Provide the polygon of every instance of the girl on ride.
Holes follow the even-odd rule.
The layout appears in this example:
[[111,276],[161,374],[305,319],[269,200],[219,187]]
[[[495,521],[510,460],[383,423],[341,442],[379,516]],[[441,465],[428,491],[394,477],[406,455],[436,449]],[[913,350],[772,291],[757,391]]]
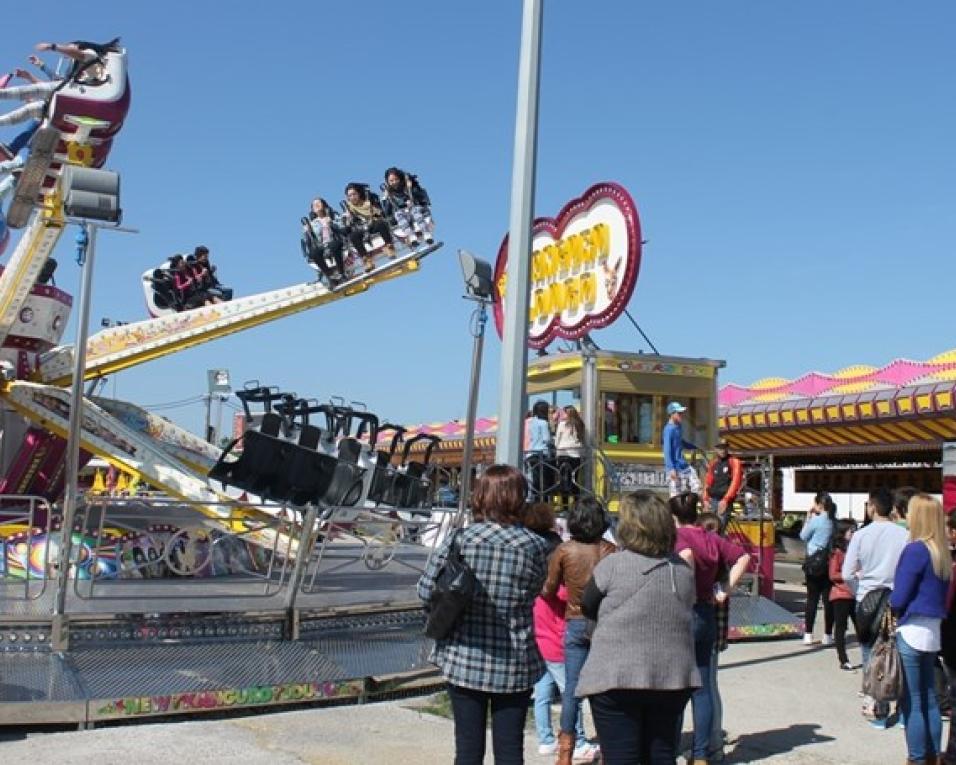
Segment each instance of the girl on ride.
[[304,256],[316,265],[325,276],[331,289],[348,278],[345,268],[343,256],[345,230],[339,223],[335,214],[323,198],[318,197],[312,200],[310,212],[302,221],[304,233],[301,243]]
[[426,190],[417,182],[417,177],[396,167],[390,167],[385,174],[385,183],[381,187],[384,196],[383,203],[383,211],[395,223],[397,235],[405,240],[411,248],[417,245],[419,234],[423,235],[427,244],[432,244],[434,225],[431,218],[429,199]]
[[345,205],[350,242],[364,262],[366,273],[371,272],[375,266],[373,257],[368,252],[366,241],[377,235],[384,241],[384,251],[389,258],[396,257],[392,234],[384,215],[381,205],[377,198],[370,194],[367,185],[353,182],[347,185]]

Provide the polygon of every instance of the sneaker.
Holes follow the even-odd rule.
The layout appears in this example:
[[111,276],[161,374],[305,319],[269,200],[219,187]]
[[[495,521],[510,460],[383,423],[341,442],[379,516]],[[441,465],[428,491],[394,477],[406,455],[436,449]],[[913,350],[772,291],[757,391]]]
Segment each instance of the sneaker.
[[822,645],[825,647],[834,645],[834,640],[832,635],[824,634],[822,641]]
[[572,762],[577,763],[592,763],[596,760],[600,753],[599,746],[588,743],[586,743],[574,749],[572,757]]
[[538,754],[543,756],[552,755],[557,752],[557,743],[558,742],[554,741],[550,743],[545,743],[539,744],[538,749]]
[[844,662],[840,664],[840,668],[845,671],[855,671],[857,667],[849,662]]
[[803,640],[803,646],[810,646],[814,644],[814,641],[812,633],[805,633]]

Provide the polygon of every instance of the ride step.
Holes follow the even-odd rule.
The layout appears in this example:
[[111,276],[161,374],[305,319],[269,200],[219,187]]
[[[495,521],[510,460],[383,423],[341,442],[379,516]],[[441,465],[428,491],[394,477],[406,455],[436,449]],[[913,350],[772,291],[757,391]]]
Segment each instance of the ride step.
[[16,229],[26,227],[37,200],[43,183],[54,157],[54,152],[60,137],[59,131],[53,127],[45,127],[38,130],[32,139],[29,157],[21,173],[7,216],[7,226]]

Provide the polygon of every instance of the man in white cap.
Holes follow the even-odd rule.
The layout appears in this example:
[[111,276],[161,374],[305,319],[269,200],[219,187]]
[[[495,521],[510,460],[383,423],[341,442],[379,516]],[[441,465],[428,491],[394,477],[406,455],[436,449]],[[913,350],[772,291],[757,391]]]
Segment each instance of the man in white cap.
[[681,423],[682,414],[687,408],[677,401],[672,401],[667,406],[668,421],[663,430],[662,439],[662,445],[670,496],[676,496],[685,491],[701,493],[701,482],[694,468],[690,466],[683,454],[684,449],[696,450],[697,446],[683,439]]

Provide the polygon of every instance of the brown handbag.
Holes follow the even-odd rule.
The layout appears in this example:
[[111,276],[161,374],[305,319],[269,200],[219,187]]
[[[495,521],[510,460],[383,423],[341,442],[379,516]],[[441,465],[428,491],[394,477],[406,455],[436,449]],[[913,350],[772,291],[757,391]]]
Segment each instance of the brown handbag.
[[887,702],[896,701],[901,697],[903,690],[903,671],[895,634],[896,630],[895,620],[888,607],[884,612],[876,638],[874,642],[868,665],[865,669],[863,679],[863,692],[878,702]]

